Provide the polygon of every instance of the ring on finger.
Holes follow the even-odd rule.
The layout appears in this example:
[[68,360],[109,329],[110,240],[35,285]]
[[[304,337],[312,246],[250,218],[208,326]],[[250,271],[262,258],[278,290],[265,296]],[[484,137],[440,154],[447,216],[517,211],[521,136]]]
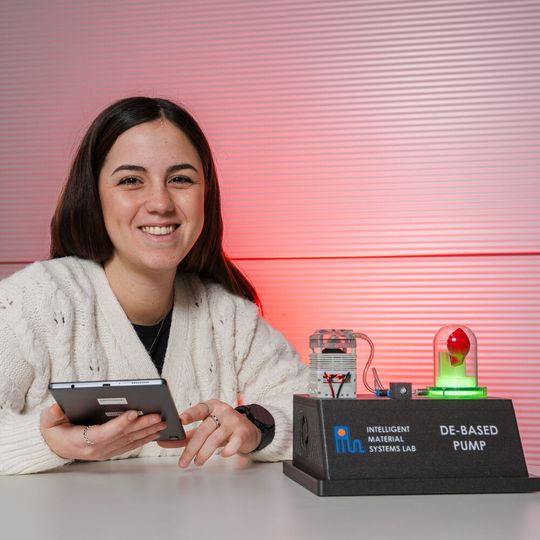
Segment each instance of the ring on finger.
[[94,445],[95,443],[95,442],[88,438],[87,433],[91,426],[85,426],[82,433],[83,438],[85,441],[87,445]]
[[209,418],[210,418],[214,421],[216,428],[216,429],[220,427],[221,427],[221,423],[218,417],[215,415],[210,414],[208,417]]

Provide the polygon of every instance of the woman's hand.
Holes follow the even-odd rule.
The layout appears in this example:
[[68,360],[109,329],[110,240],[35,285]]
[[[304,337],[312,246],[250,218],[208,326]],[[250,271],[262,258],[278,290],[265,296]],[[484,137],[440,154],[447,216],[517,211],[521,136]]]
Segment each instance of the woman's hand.
[[174,442],[159,442],[158,445],[165,448],[186,446],[179,461],[179,466],[183,468],[188,467],[192,460],[199,466],[203,465],[214,453],[219,448],[223,448],[220,453],[222,457],[229,457],[238,453],[249,453],[259,445],[262,435],[260,430],[248,419],[229,405],[218,400],[213,399],[198,404],[184,411],[180,416],[181,424],[189,424],[199,420],[203,422],[196,428],[187,432],[185,440]]
[[158,438],[161,430],[165,429],[166,425],[157,414],[138,416],[137,411],[127,411],[121,415],[101,425],[93,425],[86,432],[87,438],[94,443],[90,445],[83,437],[84,426],[71,424],[59,405],[55,403],[42,411],[40,421],[41,432],[48,446],[59,456],[66,459],[72,459],[98,461],[106,460],[142,446],[147,443]]

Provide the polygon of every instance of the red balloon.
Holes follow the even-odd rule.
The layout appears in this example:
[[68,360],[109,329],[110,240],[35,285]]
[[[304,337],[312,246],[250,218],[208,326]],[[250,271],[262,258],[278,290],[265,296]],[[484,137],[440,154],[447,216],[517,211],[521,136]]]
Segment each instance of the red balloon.
[[462,364],[470,350],[470,341],[466,333],[461,328],[457,328],[448,338],[447,343],[447,347],[450,354],[450,361],[452,366],[458,366]]

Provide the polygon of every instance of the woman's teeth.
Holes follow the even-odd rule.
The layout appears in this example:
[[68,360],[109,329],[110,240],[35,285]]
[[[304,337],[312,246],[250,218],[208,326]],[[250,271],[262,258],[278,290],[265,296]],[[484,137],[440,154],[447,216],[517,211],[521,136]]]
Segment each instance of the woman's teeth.
[[165,235],[170,234],[176,230],[177,226],[178,225],[172,225],[164,227],[159,227],[151,226],[141,227],[141,231],[154,235]]

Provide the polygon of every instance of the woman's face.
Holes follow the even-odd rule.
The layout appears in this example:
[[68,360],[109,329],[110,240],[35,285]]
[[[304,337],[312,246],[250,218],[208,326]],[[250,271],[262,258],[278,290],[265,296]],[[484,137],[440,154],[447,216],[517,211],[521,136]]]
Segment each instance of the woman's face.
[[99,191],[105,225],[114,247],[112,262],[119,264],[125,269],[139,272],[156,271],[175,271],[177,266],[193,246],[202,231],[204,219],[204,181],[201,162],[197,152],[183,132],[167,120],[161,119],[133,127],[120,135],[108,153],[99,177]]

